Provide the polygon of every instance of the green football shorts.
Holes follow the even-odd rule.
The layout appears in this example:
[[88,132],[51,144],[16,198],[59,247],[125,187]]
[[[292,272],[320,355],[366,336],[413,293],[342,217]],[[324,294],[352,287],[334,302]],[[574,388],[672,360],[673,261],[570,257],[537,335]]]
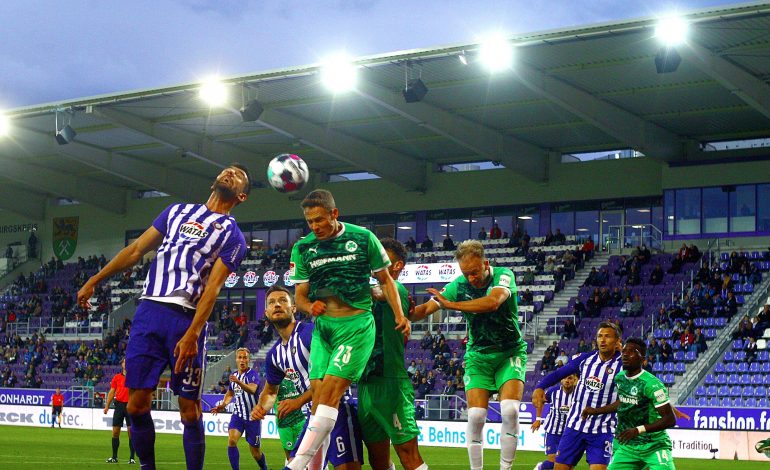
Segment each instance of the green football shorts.
[[375,338],[375,327],[373,315],[369,311],[354,316],[335,318],[323,315],[316,318],[312,338],[312,344],[310,354],[310,369],[309,378],[313,380],[322,379],[327,374],[347,379],[355,383],[363,373],[374,346]]
[[395,445],[400,445],[411,440],[420,434],[414,415],[414,391],[412,383],[409,379],[378,377],[368,377],[365,382],[358,383],[358,418],[362,433],[363,441],[368,443],[385,441],[389,439]]
[[641,470],[645,469],[654,470],[675,470],[675,466],[672,454],[671,449],[662,449],[658,446],[657,448],[650,450],[646,450],[636,447],[624,446],[615,440],[612,458],[607,470]]
[[304,428],[305,421],[299,421],[293,425],[286,427],[277,427],[279,436],[283,449],[287,451],[292,451],[296,446],[298,439]]
[[483,389],[498,392],[506,381],[513,380],[525,381],[525,377],[527,358],[526,344],[523,340],[518,348],[510,351],[504,352],[481,353],[470,350],[466,354],[464,358],[466,364],[465,373],[463,378],[466,391],[472,389]]

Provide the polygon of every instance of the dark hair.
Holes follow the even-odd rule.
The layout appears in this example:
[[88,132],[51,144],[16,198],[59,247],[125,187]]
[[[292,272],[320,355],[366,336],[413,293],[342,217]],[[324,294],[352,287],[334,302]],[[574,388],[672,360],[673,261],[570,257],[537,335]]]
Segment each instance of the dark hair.
[[229,166],[230,167],[238,168],[244,172],[247,178],[247,183],[243,191],[244,193],[248,195],[252,186],[252,182],[248,168],[244,165],[240,163],[236,162],[232,162]]
[[396,239],[388,237],[381,239],[380,241],[384,249],[391,251],[401,262],[406,262],[406,251],[404,245]]
[[623,332],[622,328],[623,327],[618,324],[616,324],[611,322],[606,321],[599,323],[598,329],[608,328],[614,330],[617,338],[621,338],[622,336],[622,332]]
[[332,194],[330,191],[322,189],[316,189],[307,194],[300,204],[302,208],[322,207],[330,212],[336,207],[336,203]]
[[626,340],[626,344],[630,344],[629,343],[633,344],[637,346],[640,353],[643,357],[646,356],[647,348],[647,347],[643,339],[637,337],[633,337]]
[[292,293],[286,288],[277,284],[272,286],[266,291],[265,298],[269,297],[269,295],[275,292],[282,292],[287,294],[291,300],[293,305],[294,303],[294,299]]

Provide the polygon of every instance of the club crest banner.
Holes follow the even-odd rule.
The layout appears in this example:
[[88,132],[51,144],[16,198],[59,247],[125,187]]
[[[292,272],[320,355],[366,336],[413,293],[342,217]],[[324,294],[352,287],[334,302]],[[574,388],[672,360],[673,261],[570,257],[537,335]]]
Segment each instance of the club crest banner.
[[79,221],[79,217],[63,217],[53,219],[53,234],[52,241],[54,254],[60,260],[65,261],[72,257],[75,252],[77,244]]

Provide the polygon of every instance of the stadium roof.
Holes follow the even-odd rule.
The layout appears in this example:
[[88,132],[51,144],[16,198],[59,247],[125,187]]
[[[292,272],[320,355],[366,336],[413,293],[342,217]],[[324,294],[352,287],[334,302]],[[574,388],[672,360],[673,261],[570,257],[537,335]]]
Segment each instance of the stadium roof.
[[[515,57],[511,70],[490,75],[478,62],[479,44],[462,44],[423,50],[404,51],[357,59],[359,80],[356,92],[334,95],[319,83],[319,64],[226,78],[232,100],[228,108],[211,109],[198,98],[199,83],[106,95],[14,109],[7,113],[12,119],[11,137],[0,141],[0,178],[17,186],[0,185],[0,207],[20,211],[10,203],[43,196],[72,198],[118,214],[125,211],[126,190],[158,190],[181,198],[200,197],[192,188],[207,188],[215,171],[233,161],[246,162],[261,174],[272,155],[287,152],[301,154],[316,175],[343,172],[372,172],[409,190],[423,190],[430,165],[477,161],[496,161],[527,178],[545,181],[548,155],[630,148],[665,162],[705,159],[699,143],[770,136],[770,2],[709,8],[683,15],[690,25],[687,43],[676,48],[682,60],[676,72],[657,74],[654,60],[662,45],[653,37],[656,17],[514,36]],[[421,102],[407,104],[401,95],[406,76],[420,77],[430,90]],[[258,122],[243,122],[237,111],[245,99],[256,98],[265,107]],[[78,136],[68,145],[55,144],[56,109],[61,123],[68,119]]]

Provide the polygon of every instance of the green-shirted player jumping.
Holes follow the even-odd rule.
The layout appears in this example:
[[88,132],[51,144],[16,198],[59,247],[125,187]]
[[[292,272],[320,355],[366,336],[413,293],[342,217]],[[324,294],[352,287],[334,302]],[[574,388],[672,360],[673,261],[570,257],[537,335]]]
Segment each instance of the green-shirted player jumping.
[[675,410],[670,403],[666,387],[657,377],[641,368],[646,354],[646,344],[641,338],[630,338],[625,343],[622,353],[623,370],[614,378],[619,400],[612,404],[601,408],[587,408],[583,410],[583,415],[602,414],[617,412],[616,434],[613,445],[613,453],[608,470],[675,470],[672,454],[672,443],[665,429],[676,426]]
[[276,424],[280,440],[288,460],[291,452],[295,447],[304,427],[306,417],[301,408],[293,411],[284,416],[279,418],[278,408],[281,401],[285,400],[299,398],[300,394],[291,380],[284,378],[279,385],[277,396],[273,411],[276,417]]
[[302,200],[301,207],[312,233],[295,243],[291,253],[290,275],[294,283],[297,309],[316,316],[310,355],[310,372],[313,408],[306,433],[297,447],[295,458],[287,465],[290,470],[303,470],[330,434],[337,419],[339,401],[352,382],[358,381],[371,354],[375,338],[374,320],[371,311],[372,302],[369,281],[371,274],[377,279],[395,316],[395,328],[408,338],[410,326],[402,310],[396,286],[387,269],[390,262],[384,249],[373,233],[362,227],[337,221],[339,213],[332,194],[325,190],[313,190]]
[[[392,442],[404,470],[428,470],[420,454],[417,442],[420,432],[417,426],[414,413],[414,389],[405,367],[404,352],[404,336],[395,329],[395,316],[378,288],[374,288],[372,294],[375,299],[373,309],[376,332],[374,347],[358,387],[359,405],[358,417],[364,441],[367,447],[370,464],[373,470],[387,470],[394,467],[390,457],[390,443]],[[388,269],[392,278],[397,279],[405,264],[406,254],[404,246],[393,238],[383,238],[381,242],[391,262]],[[408,292],[404,286],[396,281],[401,305],[404,312],[409,310]]]
[[523,393],[527,356],[527,346],[521,336],[518,321],[517,294],[514,274],[510,269],[502,267],[491,267],[484,255],[483,245],[479,241],[469,240],[458,245],[456,256],[462,275],[450,283],[440,292],[434,289],[426,289],[434,296],[430,301],[415,308],[410,320],[422,319],[441,308],[463,312],[468,328],[469,339],[465,357],[466,369],[464,380],[468,402],[467,443],[471,470],[483,469],[483,444],[482,433],[486,418],[490,394],[495,391],[499,392],[502,421],[500,440],[500,469],[511,470],[519,437],[518,413]]

